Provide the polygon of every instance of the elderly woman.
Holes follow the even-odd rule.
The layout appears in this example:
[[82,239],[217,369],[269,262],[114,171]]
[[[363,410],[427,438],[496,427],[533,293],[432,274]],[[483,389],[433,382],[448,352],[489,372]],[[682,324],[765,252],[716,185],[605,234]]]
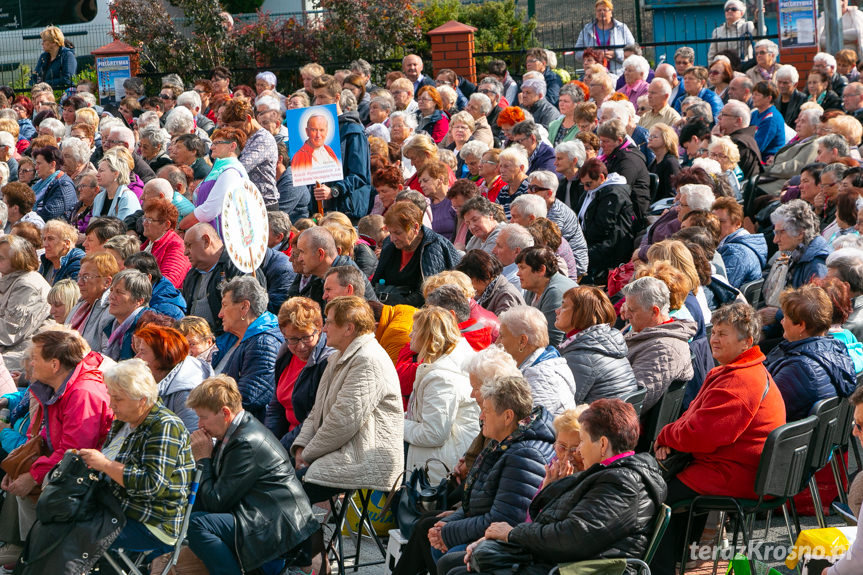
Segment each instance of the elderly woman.
[[424,86],[416,93],[416,101],[418,105],[420,121],[418,130],[427,133],[437,143],[441,143],[447,134],[449,127],[450,120],[443,112],[443,103],[437,89],[432,86]]
[[753,110],[751,115],[750,126],[757,126],[754,138],[761,152],[762,157],[768,162],[784,145],[786,140],[785,133],[785,121],[774,104],[779,96],[778,88],[772,83],[765,81],[757,82],[752,91]]
[[724,102],[728,100],[727,90],[730,83],[733,78],[734,73],[728,60],[723,57],[717,57],[708,68],[708,83],[715,94]]
[[773,79],[778,89],[780,97],[775,102],[776,106],[789,126],[797,126],[797,120],[800,113],[800,108],[807,99],[807,95],[797,88],[799,81],[799,74],[795,67],[790,65],[782,65],[774,75]]
[[515,144],[505,149],[499,156],[498,167],[501,178],[505,184],[496,197],[495,202],[503,206],[506,216],[509,217],[509,208],[512,200],[526,192],[529,184],[527,173],[529,161],[526,151],[522,146]]
[[377,192],[375,196],[374,203],[372,207],[371,214],[376,214],[383,215],[393,204],[396,200],[397,194],[404,189],[403,182],[403,175],[399,167],[391,165],[379,168],[372,176],[372,182],[373,186]]
[[19,135],[12,134],[16,139],[20,139],[28,141],[35,137],[36,131],[31,120],[33,116],[33,104],[29,97],[22,94],[15,97],[11,107],[16,114],[16,118],[19,128]]
[[32,153],[38,179],[32,186],[36,199],[35,212],[45,221],[56,218],[68,220],[75,206],[77,200],[75,185],[70,177],[60,170],[62,159],[59,148],[52,146],[47,146],[34,149]]
[[753,22],[745,20],[746,4],[738,0],[727,0],[724,6],[725,22],[713,30],[712,35],[713,42],[709,46],[707,61],[712,62],[719,53],[728,50],[737,55],[740,61],[749,61],[752,57],[751,41],[746,40],[757,34]]
[[559,349],[574,376],[576,388],[574,394],[575,404],[590,403],[601,398],[621,397],[636,390],[637,383],[627,356],[627,346],[623,336],[613,325],[616,321],[616,313],[607,295],[599,288],[591,286],[580,286],[566,291],[563,296],[562,304],[556,311],[555,326],[566,334],[566,339],[560,344]]
[[51,287],[38,272],[38,260],[33,246],[25,239],[11,235],[0,237],[0,351],[9,370],[21,370],[21,359],[32,335],[41,328],[49,314],[49,308],[46,298]]
[[[624,54],[622,48],[607,49],[611,46],[623,46],[635,43],[635,39],[626,24],[613,19],[613,3],[609,0],[597,0],[595,4],[595,19],[584,26],[576,42],[576,49],[594,47],[602,51],[608,70],[615,74],[620,74],[624,58]],[[577,52],[577,57],[581,55]]]
[[498,209],[487,199],[481,196],[477,196],[465,202],[460,211],[460,217],[465,223],[472,236],[466,245],[465,250],[481,249],[490,254],[496,243],[497,236],[505,222],[498,222]]
[[111,255],[103,252],[99,252],[83,256],[77,281],[81,294],[81,299],[71,311],[66,323],[73,329],[79,332],[92,349],[101,351],[107,338],[104,333],[105,329],[110,326],[113,319],[109,312],[108,296],[113,276],[117,274],[118,268],[116,261]]
[[[474,350],[463,341],[456,320],[450,312],[435,305],[418,310],[414,316],[410,342],[410,350],[416,354],[419,364],[404,423],[404,440],[407,445],[406,468],[409,472],[418,467],[423,467],[430,458],[438,459],[449,469],[453,468],[479,431],[479,411],[471,395],[471,386],[464,368],[475,354]],[[428,465],[430,482],[436,485],[447,473],[440,463],[431,461]]]
[[[433,139],[428,134],[417,134],[406,141],[402,147],[402,154],[416,171],[405,183],[405,187],[422,192],[422,188],[418,181],[422,170],[426,164],[438,161],[438,149]],[[454,175],[452,175],[449,184],[452,184],[454,180]]]
[[57,282],[53,285],[47,295],[47,301],[50,307],[50,316],[59,324],[65,324],[67,320],[71,317],[71,312],[80,299],[81,295],[80,290],[75,280],[69,279],[65,279]]
[[549,345],[548,328],[546,318],[540,310],[526,305],[520,305],[509,309],[500,316],[501,327],[498,342],[515,360],[530,386],[535,405],[542,405],[551,414],[556,416],[564,411],[575,407],[574,399],[576,387],[572,372],[555,347]]
[[39,272],[51,286],[64,279],[77,280],[81,260],[84,256],[84,250],[75,247],[78,237],[78,232],[72,225],[60,220],[49,220],[42,229],[42,236],[44,253],[41,257]]
[[651,202],[674,196],[671,184],[672,178],[680,171],[679,146],[678,136],[673,128],[663,123],[659,123],[650,128],[648,140],[648,147],[655,155],[655,160],[647,169],[658,176],[659,184],[655,196],[651,198]]
[[279,351],[275,365],[275,393],[266,410],[266,426],[281,442],[288,451],[299,433],[306,418],[311,412],[322,375],[327,366],[327,360],[335,350],[327,344],[326,335],[322,333],[323,323],[320,306],[312,300],[302,297],[293,297],[283,303],[278,314],[279,327],[284,337],[284,343]]
[[489,146],[483,142],[478,140],[472,140],[464,144],[458,154],[460,166],[458,173],[459,178],[466,178],[480,186],[484,181],[482,174],[483,164],[483,157],[489,150]]
[[53,26],[48,26],[40,34],[43,52],[39,57],[31,75],[30,82],[31,87],[37,83],[45,82],[53,88],[63,89],[73,84],[73,78],[77,70],[77,62],[74,52],[65,46],[65,37],[60,28]]
[[195,134],[189,134],[181,135],[173,139],[168,146],[168,153],[170,158],[174,164],[188,166],[192,169],[194,181],[199,181],[204,179],[210,171],[211,167],[206,157],[208,152],[206,144],[202,139]]
[[620,92],[625,95],[635,107],[640,96],[646,95],[649,86],[646,80],[650,69],[648,61],[644,57],[634,54],[625,59],[623,63],[623,72],[625,80],[625,84]]
[[130,182],[130,172],[128,164],[120,155],[109,150],[98,164],[97,176],[97,182],[102,189],[93,200],[92,217],[101,217],[108,216],[122,220],[141,209],[139,201],[135,194],[127,187]]
[[[756,343],[760,335],[760,321],[755,311],[746,303],[734,303],[718,309],[712,317],[713,327],[710,340],[713,355],[719,366],[711,370],[692,403],[679,419],[663,428],[655,444],[656,457],[661,463],[674,450],[692,454],[692,462],[669,482],[666,503],[670,505],[700,495],[715,495],[756,500],[754,485],[764,443],[771,431],[786,423],[785,408],[780,391],[769,375],[764,365],[765,357]],[[683,547],[686,515],[674,515],[651,566],[658,573],[671,573]],[[698,541],[707,516],[696,516],[690,537]]]
[[33,159],[28,156],[22,156],[19,161],[18,176],[18,182],[29,185],[36,179],[36,168]]
[[456,270],[464,273],[469,277],[474,288],[476,296],[476,301],[480,306],[496,315],[498,315],[514,306],[523,305],[524,301],[521,291],[502,275],[503,267],[498,258],[478,248],[467,252],[456,267]]
[[186,316],[176,323],[176,328],[183,334],[187,341],[189,346],[189,355],[197,358],[208,364],[211,364],[211,360],[217,349],[215,342],[215,337],[208,322],[202,318],[195,316]]
[[[452,150],[458,155],[466,143],[471,140],[476,129],[476,122],[471,114],[465,111],[454,114],[449,121],[449,132],[447,136],[450,141],[446,148]],[[460,171],[457,177],[463,177],[466,175]]]
[[831,78],[825,73],[816,69],[814,69],[809,72],[806,85],[809,93],[809,97],[808,101],[816,103],[825,110],[832,109],[842,109],[842,103],[841,99],[831,88]]
[[744,178],[743,172],[738,164],[741,158],[737,145],[727,136],[718,137],[714,136],[708,145],[709,157],[717,161],[723,171],[722,175],[728,182],[737,199],[742,199],[741,187],[741,183]]
[[[647,453],[633,454],[639,433],[639,419],[632,405],[616,399],[599,399],[578,416],[580,441],[578,447],[585,471],[561,478],[545,486],[534,498],[529,509],[530,521],[514,525],[495,521],[486,529],[483,538],[469,546],[464,554],[457,554],[442,561],[439,572],[454,575],[468,573],[465,565],[478,545],[484,540],[499,540],[516,545],[531,555],[531,563],[519,565],[519,573],[538,575],[547,573],[559,564],[592,559],[643,556],[650,541],[658,512],[666,494],[666,487],[654,458]],[[600,538],[591,536],[593,525],[602,525],[604,536]]]
[[[404,416],[397,374],[393,362],[375,338],[375,320],[371,309],[363,298],[355,296],[342,296],[331,300],[326,307],[326,321],[323,328],[328,344],[337,351],[330,358],[321,378],[312,409],[289,450],[295,459],[297,472],[311,503],[317,503],[346,490],[362,488],[388,491],[404,468],[403,443]],[[309,549],[323,538],[320,531],[307,542]]]
[[563,293],[577,284],[559,272],[556,256],[550,248],[533,246],[520,251],[515,260],[518,268],[518,275],[522,287],[525,291],[525,303],[537,308],[545,315],[550,345],[558,345],[563,339],[565,333],[554,327],[555,311],[561,305]]
[[512,143],[512,129],[514,125],[525,120],[526,118],[524,110],[517,106],[509,106],[500,111],[497,118],[497,124],[503,133],[505,137],[504,143]]
[[103,354],[117,361],[128,359],[134,357],[134,350],[132,344],[132,337],[142,314],[147,310],[152,294],[152,284],[146,275],[135,269],[124,269],[114,276],[108,298],[108,312],[114,319],[106,326],[103,332],[107,339],[104,344],[102,350]]
[[167,149],[170,140],[170,136],[167,131],[158,126],[147,126],[139,130],[139,148],[141,156],[153,170],[155,172],[166,165],[175,163],[168,154]]
[[89,175],[96,176],[96,170],[90,162],[91,152],[90,147],[87,141],[74,137],[67,137],[62,142],[61,153],[63,170],[72,181],[76,190],[78,189],[84,177]]
[[555,454],[550,464],[546,468],[546,474],[542,486],[542,490],[553,482],[578,472],[584,471],[584,463],[579,448],[581,441],[580,433],[581,427],[578,418],[589,406],[582,404],[573,409],[567,410],[555,417],[552,424],[556,434],[556,439],[554,444]]
[[805,285],[796,289],[784,291],[780,298],[781,309],[784,315],[781,322],[784,332],[784,340],[768,354],[765,364],[784,399],[787,421],[796,421],[807,416],[812,406],[819,400],[838,396],[844,398],[849,396],[856,386],[856,375],[852,361],[845,346],[827,333],[832,324],[833,306],[829,296],[823,288],[813,285]]
[[419,171],[419,182],[424,195],[429,199],[432,213],[432,230],[451,241],[454,239],[458,217],[447,194],[449,187],[449,176],[451,172],[450,168],[442,162],[429,162]]
[[215,373],[228,375],[236,380],[243,398],[243,408],[263,422],[267,406],[271,400],[275,386],[274,375],[277,352],[285,340],[279,330],[277,318],[267,310],[268,300],[267,292],[254,277],[241,276],[233,279],[222,287],[222,307],[219,313],[225,333],[217,339],[218,351],[212,360]]
[[389,119],[390,144],[397,149],[401,149],[403,144],[413,136],[418,128],[418,124],[415,115],[404,111],[392,112]]
[[151,253],[155,257],[162,275],[172,283],[177,289],[181,289],[186,275],[191,267],[191,263],[186,255],[183,240],[175,231],[178,220],[178,211],[175,205],[161,197],[145,201],[144,207],[143,230],[146,239],[141,246],[142,250]]
[[198,419],[194,411],[185,404],[191,391],[205,379],[213,375],[213,371],[210,365],[190,355],[188,342],[181,332],[173,328],[165,327],[150,323],[136,330],[133,337],[133,346],[136,351],[135,357],[144,361],[149,368],[158,386],[158,395],[164,406],[180,418],[190,433],[198,428]]
[[422,224],[423,212],[414,204],[407,201],[396,201],[384,216],[384,221],[390,233],[389,238],[384,243],[376,270],[371,282],[382,301],[389,305],[406,304],[420,307],[424,299],[422,295],[421,286],[424,278],[430,277],[446,269],[452,269],[459,261],[460,255],[448,240]]
[[183,218],[178,225],[181,232],[200,222],[209,223],[221,234],[221,215],[224,198],[229,189],[241,188],[250,183],[248,172],[238,158],[246,143],[246,134],[239,129],[224,127],[212,132],[213,144],[211,148],[211,155],[215,160],[214,165],[197,188],[195,198],[195,210]]
[[480,170],[480,174],[482,178],[482,182],[479,186],[479,190],[481,194],[492,202],[495,202],[500,191],[506,184],[500,176],[499,165],[499,161],[501,150],[497,149],[491,149],[483,154]]
[[114,543],[113,547],[154,552],[158,555],[171,552],[179,536],[186,508],[188,490],[194,468],[188,432],[182,421],[159,401],[159,387],[144,361],[131,358],[107,369],[104,377],[115,420],[101,450],[83,449],[78,451],[86,464],[95,471],[103,473],[110,479],[111,489],[122,505],[126,515],[126,525]]
[[266,205],[275,209],[279,197],[275,176],[278,154],[276,143],[272,135],[257,122],[254,117],[254,112],[251,102],[239,100],[235,98],[227,103],[221,119],[224,126],[240,130],[246,137],[241,147],[242,152],[239,156],[239,160],[246,170],[250,181],[258,188]]
[[768,39],[764,39],[755,43],[755,53],[756,65],[745,72],[746,76],[755,84],[762,81],[767,81],[776,86],[776,73],[782,66],[776,61],[779,54],[779,48],[776,43]]
[[551,122],[548,128],[548,139],[555,148],[561,143],[573,140],[580,129],[574,115],[577,104],[584,101],[584,93],[576,86],[572,84],[566,84],[560,90],[558,107],[562,116]]

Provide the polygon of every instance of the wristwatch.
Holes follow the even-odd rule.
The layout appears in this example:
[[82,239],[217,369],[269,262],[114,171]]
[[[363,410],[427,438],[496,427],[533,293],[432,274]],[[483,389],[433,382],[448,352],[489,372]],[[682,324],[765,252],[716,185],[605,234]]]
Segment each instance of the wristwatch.
[[340,191],[338,187],[331,187],[331,193],[333,198],[337,198],[340,194]]

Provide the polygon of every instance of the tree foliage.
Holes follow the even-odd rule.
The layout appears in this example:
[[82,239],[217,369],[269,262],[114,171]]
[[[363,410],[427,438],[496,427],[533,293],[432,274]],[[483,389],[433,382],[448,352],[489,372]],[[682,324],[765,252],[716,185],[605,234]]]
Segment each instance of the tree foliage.
[[527,18],[525,10],[517,7],[514,0],[497,0],[464,4],[459,0],[430,0],[423,6],[421,22],[422,35],[425,39],[428,32],[452,19],[477,28],[475,36],[475,47],[477,51],[515,50],[533,46],[533,33],[536,27],[536,20]]

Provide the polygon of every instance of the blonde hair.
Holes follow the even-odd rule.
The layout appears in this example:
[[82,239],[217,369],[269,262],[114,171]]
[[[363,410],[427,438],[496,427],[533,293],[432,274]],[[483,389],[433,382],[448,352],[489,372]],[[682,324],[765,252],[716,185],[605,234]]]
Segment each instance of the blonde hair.
[[219,413],[223,407],[228,407],[232,412],[237,413],[242,409],[242,397],[235,380],[230,376],[223,374],[219,374],[206,379],[191,391],[186,401],[186,406],[194,410],[205,409],[213,413]]
[[306,75],[316,77],[318,77],[325,74],[325,69],[319,64],[313,62],[305,65],[300,68],[299,71],[301,75]]
[[667,239],[652,245],[647,251],[648,263],[653,263],[662,260],[666,260],[674,267],[683,272],[688,279],[690,284],[687,292],[691,291],[693,294],[697,294],[700,287],[700,280],[691,253],[684,243],[678,240],[673,240]]
[[75,247],[75,245],[78,239],[78,233],[77,229],[65,221],[57,219],[47,221],[42,229],[43,236],[47,232],[53,230],[57,232],[60,240],[68,241],[70,244],[70,250]]
[[406,157],[410,158],[412,154],[425,154],[430,159],[435,161],[438,157],[438,150],[437,146],[432,138],[425,134],[417,134],[410,137],[402,146],[402,154]]
[[97,132],[99,125],[99,118],[97,112],[91,108],[87,107],[88,108],[82,108],[75,111],[75,123],[84,123],[92,126]]
[[466,125],[473,134],[476,128],[476,123],[474,119],[471,114],[466,111],[462,111],[453,115],[450,121],[450,129],[452,129],[452,126],[457,123],[461,123]]
[[196,316],[185,316],[176,323],[176,329],[188,339],[190,335],[196,335],[203,340],[215,341],[215,337],[208,322],[203,318]]
[[104,155],[100,163],[106,163],[111,171],[115,173],[117,183],[121,185],[128,185],[130,182],[130,169],[128,163],[118,150],[124,150],[126,149],[118,146],[107,151]]
[[61,48],[65,46],[65,37],[62,31],[57,26],[47,26],[40,34],[40,38],[51,42]]
[[650,130],[656,129],[660,132],[664,146],[668,154],[674,157],[679,157],[679,137],[673,128],[664,123],[656,123]]
[[461,336],[456,320],[450,312],[438,306],[428,306],[418,310],[414,315],[411,336],[411,340],[417,343],[419,348],[418,357],[419,362],[433,362],[441,357],[450,353],[454,350]]
[[347,255],[353,258],[355,245],[359,238],[358,233],[351,223],[347,216],[340,212],[329,212],[318,224],[330,232],[341,255]]
[[739,149],[729,136],[723,136],[721,137],[713,137],[710,142],[708,149],[709,151],[715,148],[720,148],[724,154],[728,157],[728,160],[734,164],[737,164],[740,160],[740,156]]
[[405,78],[398,78],[391,83],[390,88],[391,93],[398,90],[405,90],[409,92],[413,95],[415,91],[413,83],[409,79]]
[[148,405],[154,405],[158,399],[158,386],[149,367],[143,360],[135,358],[122,361],[108,368],[104,374],[104,381],[109,392],[122,393],[134,400],[145,399]]
[[830,128],[836,133],[844,137],[847,142],[852,146],[858,146],[863,136],[863,125],[854,117],[847,115],[839,115],[826,121],[826,126]]
[[425,298],[436,289],[445,285],[453,285],[461,290],[466,298],[471,300],[475,295],[475,290],[469,277],[463,272],[452,270],[445,270],[435,275],[428,278],[423,282],[422,287],[423,298]]
[[589,407],[587,404],[580,404],[574,408],[566,410],[554,418],[552,425],[557,435],[566,432],[577,432],[581,430],[581,426],[578,419],[583,412]]
[[320,307],[315,301],[305,297],[297,296],[285,301],[280,308],[278,314],[278,322],[280,327],[284,327],[290,325],[301,331],[311,331],[315,329],[320,330],[323,324]]
[[60,281],[53,285],[46,297],[47,302],[52,305],[62,305],[65,307],[67,319],[73,308],[81,297],[80,290],[75,280],[67,278]]
[[17,139],[20,133],[20,127],[17,123],[17,121],[7,118],[0,118],[0,131],[4,131],[9,133],[13,135]]

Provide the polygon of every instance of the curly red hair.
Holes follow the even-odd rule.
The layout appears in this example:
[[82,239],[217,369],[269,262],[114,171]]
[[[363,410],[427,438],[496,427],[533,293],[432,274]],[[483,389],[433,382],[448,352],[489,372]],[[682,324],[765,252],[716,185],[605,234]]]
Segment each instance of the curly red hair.
[[159,364],[159,368],[165,371],[172,369],[188,356],[189,350],[188,342],[183,334],[176,329],[157,325],[151,323],[137,330],[134,335],[152,350]]
[[590,99],[590,91],[588,85],[578,80],[573,80],[568,83],[578,86],[582,91],[586,102]]
[[516,106],[511,106],[502,110],[499,115],[497,121],[498,126],[501,127],[505,125],[514,125],[525,120],[524,110]]

